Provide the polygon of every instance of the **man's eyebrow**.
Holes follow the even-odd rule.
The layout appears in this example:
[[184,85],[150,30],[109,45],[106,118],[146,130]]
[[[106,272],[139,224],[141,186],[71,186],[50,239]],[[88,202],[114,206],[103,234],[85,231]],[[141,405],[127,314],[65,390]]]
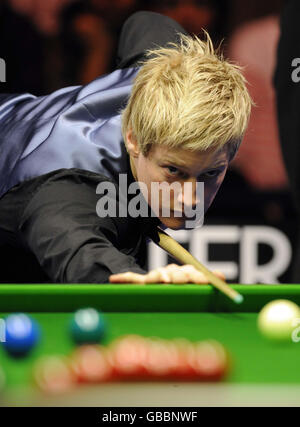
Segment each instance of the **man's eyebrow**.
[[[165,161],[171,163],[176,166],[183,167],[187,169],[189,169],[189,166],[184,162],[180,161],[180,159],[176,159],[166,158]],[[222,161],[221,163],[215,164],[206,168],[205,171],[213,169],[215,169],[226,166],[226,162]]]
[[218,169],[218,168],[226,166],[226,162],[222,162],[222,163],[217,164],[209,167],[204,170],[205,171],[216,169]]
[[165,158],[164,161],[171,163],[177,166],[184,167],[188,168],[188,166],[185,162],[181,161],[179,160],[181,159],[177,159]]

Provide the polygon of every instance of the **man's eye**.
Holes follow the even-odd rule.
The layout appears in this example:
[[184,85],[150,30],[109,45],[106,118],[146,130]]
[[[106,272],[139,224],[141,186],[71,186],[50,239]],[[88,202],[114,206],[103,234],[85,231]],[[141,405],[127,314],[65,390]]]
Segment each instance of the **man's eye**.
[[166,166],[166,169],[169,175],[173,177],[183,178],[185,177],[185,173],[181,171],[176,167],[172,166]]
[[204,176],[209,177],[207,178],[212,178],[217,176],[222,172],[219,170],[212,170],[210,171],[209,171],[205,173],[204,172]]
[[176,174],[180,171],[175,167],[171,166],[167,166],[167,169],[169,173],[174,174]]
[[175,178],[180,180],[189,178],[188,177],[188,174],[180,170],[176,167],[172,166],[167,166],[167,168],[166,168],[168,172],[169,178],[177,177]]

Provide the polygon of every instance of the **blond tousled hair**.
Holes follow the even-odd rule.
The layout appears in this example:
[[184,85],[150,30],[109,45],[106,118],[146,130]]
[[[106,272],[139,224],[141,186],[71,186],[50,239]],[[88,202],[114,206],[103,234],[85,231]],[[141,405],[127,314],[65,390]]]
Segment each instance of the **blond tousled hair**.
[[181,34],[179,44],[171,43],[167,47],[150,50],[145,54],[147,58],[136,76],[128,103],[122,113],[122,134],[126,142],[126,132],[130,129],[137,140],[142,153],[146,156],[153,144],[160,144],[173,148],[181,148],[204,151],[210,148],[222,149],[228,143],[231,159],[235,154],[246,129],[251,109],[251,100],[240,67],[229,62],[220,54],[215,51],[210,36],[206,33],[206,40],[202,41],[196,36],[192,37]]

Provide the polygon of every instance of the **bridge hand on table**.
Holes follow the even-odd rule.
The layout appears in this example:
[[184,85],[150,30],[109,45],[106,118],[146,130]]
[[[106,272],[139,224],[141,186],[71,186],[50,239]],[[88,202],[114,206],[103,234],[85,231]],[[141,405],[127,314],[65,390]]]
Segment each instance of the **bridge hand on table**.
[[[187,265],[180,266],[176,264],[169,264],[168,266],[160,268],[155,269],[146,274],[140,274],[132,272],[127,272],[116,274],[109,276],[110,283],[132,283],[136,284],[155,283],[190,283],[205,284],[209,283],[209,282],[204,274],[191,265]],[[225,275],[221,272],[216,270],[212,272],[218,277],[223,280],[225,280]]]

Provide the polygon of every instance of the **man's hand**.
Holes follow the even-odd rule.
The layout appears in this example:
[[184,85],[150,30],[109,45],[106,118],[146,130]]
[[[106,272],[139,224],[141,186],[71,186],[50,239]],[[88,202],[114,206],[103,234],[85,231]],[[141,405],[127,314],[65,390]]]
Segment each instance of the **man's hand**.
[[[161,268],[155,269],[146,274],[140,274],[132,272],[128,272],[111,275],[109,279],[111,283],[132,283],[136,284],[155,283],[190,283],[205,284],[209,283],[205,275],[201,272],[191,265],[187,265],[179,266],[175,264],[169,264],[168,266]],[[225,277],[223,273],[219,271],[212,271],[216,276],[225,281]]]

